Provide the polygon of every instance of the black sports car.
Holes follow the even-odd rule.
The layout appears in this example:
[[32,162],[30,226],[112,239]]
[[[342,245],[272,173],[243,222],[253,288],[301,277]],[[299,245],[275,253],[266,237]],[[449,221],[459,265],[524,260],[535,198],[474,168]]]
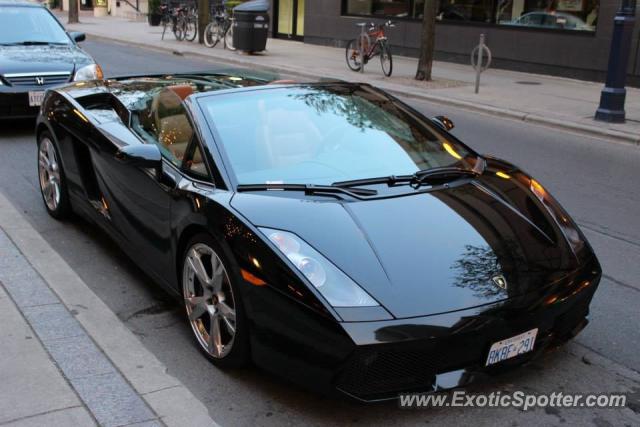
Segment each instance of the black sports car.
[[66,33],[62,26],[49,10],[37,3],[0,0],[0,120],[27,117],[36,117],[46,89],[58,85],[73,81],[102,79],[102,71],[91,56],[78,47],[77,42],[85,40],[85,34],[76,32]]
[[47,92],[37,126],[39,179],[46,208],[57,219],[75,211],[101,226],[152,278],[182,299],[199,348],[218,366],[237,366],[249,361],[321,392],[339,392],[365,401],[389,398],[400,392],[439,390],[459,386],[510,366],[519,365],[577,334],[586,324],[589,305],[602,274],[597,259],[577,225],[539,182],[509,162],[478,154],[447,132],[454,124],[443,116],[430,120],[392,96],[370,86],[340,82],[300,83],[267,80],[239,74],[203,74],[195,75],[147,76],[77,83]]

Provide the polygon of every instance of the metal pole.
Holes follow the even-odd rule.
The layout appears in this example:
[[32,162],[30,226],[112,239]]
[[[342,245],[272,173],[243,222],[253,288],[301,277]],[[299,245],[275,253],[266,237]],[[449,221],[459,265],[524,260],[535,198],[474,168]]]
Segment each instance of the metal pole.
[[477,94],[479,93],[480,77],[482,71],[483,57],[485,41],[485,35],[481,33],[480,38],[480,42],[478,48],[478,58],[476,68],[475,93]]
[[360,69],[360,73],[364,73],[365,58],[364,57],[365,53],[364,40],[366,39],[364,36],[365,31],[365,27],[363,26],[361,30],[361,32],[359,40],[359,53],[361,65]]
[[625,85],[633,31],[635,22],[636,0],[622,0],[621,5],[614,19],[614,28],[611,43],[606,83],[601,93],[600,103],[595,115],[595,119],[608,122],[621,123],[625,122],[625,104],[626,92]]

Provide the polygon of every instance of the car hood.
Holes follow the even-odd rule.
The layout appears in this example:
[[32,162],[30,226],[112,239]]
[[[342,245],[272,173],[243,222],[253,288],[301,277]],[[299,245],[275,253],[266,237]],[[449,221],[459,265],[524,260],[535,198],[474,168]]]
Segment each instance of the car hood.
[[[255,225],[291,231],[309,243],[370,293],[397,319],[448,312],[492,303],[537,290],[561,278],[578,266],[578,260],[561,231],[534,196],[517,183],[493,178],[481,178],[464,184],[423,193],[413,192],[401,197],[351,202],[292,197],[288,194],[240,193],[233,197],[231,205]],[[500,276],[506,283],[505,287],[499,286]]]
[[63,71],[72,73],[79,68],[94,62],[92,58],[80,48],[74,45],[64,46],[53,46],[0,46],[0,70],[2,74]]

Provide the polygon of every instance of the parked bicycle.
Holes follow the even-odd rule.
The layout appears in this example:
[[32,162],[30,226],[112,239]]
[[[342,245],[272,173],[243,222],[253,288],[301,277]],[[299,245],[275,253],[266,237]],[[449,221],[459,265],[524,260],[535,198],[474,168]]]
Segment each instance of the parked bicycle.
[[171,25],[171,28],[176,40],[180,41],[184,40],[193,41],[197,35],[198,22],[197,11],[195,8],[182,6],[177,8],[171,9],[166,5],[162,5],[161,8],[163,16],[162,18],[163,28],[162,39],[163,41],[168,26]]
[[348,67],[354,71],[363,71],[363,66],[376,56],[380,56],[382,70],[385,76],[391,76],[393,69],[393,61],[391,51],[385,31],[385,28],[390,28],[395,26],[392,21],[388,21],[383,24],[368,23],[360,23],[356,24],[361,28],[358,38],[349,41],[346,47],[346,59]]
[[196,37],[198,32],[198,20],[197,9],[194,7],[181,7],[178,11],[176,26],[176,38],[179,40],[193,41]]
[[176,17],[173,9],[167,4],[163,4],[160,6],[161,16],[162,14],[161,20],[161,24],[163,28],[161,40],[164,40],[165,34],[170,25],[175,37],[176,31],[175,33],[176,25]]
[[212,19],[205,29],[204,34],[204,44],[208,47],[213,48],[222,40],[224,40],[224,49],[236,50],[233,44],[233,36],[234,18],[230,16],[224,1],[215,8],[212,15]]

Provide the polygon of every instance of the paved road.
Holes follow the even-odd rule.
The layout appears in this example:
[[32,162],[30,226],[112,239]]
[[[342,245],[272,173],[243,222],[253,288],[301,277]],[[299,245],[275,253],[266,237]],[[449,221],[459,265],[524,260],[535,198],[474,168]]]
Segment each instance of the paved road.
[[[567,409],[527,412],[501,409],[485,410],[470,409],[458,410],[400,411],[391,404],[361,407],[356,405],[319,398],[256,369],[233,372],[220,372],[203,358],[190,337],[191,333],[178,308],[107,238],[97,229],[83,222],[59,223],[46,216],[37,188],[36,153],[31,122],[0,123],[0,188],[44,237],[65,259],[97,294],[163,363],[208,406],[214,419],[223,425],[289,425],[304,423],[309,425],[366,424],[417,425],[431,422],[454,425],[468,423],[487,425],[556,425],[563,422],[599,425],[637,425],[640,419],[640,409],[608,410]],[[555,391],[575,392],[632,390],[640,396],[640,384],[620,374],[621,366],[640,373],[640,283],[636,280],[640,275],[640,180],[637,174],[640,152],[637,147],[601,141],[541,127],[420,102],[408,101],[428,115],[444,113],[456,122],[455,134],[481,152],[496,154],[521,166],[534,175],[558,198],[580,224],[600,257],[606,275],[592,305],[591,324],[575,342],[529,367],[480,388],[487,391],[523,389],[532,392]],[[166,71],[171,72],[215,69],[218,64],[103,42],[87,42],[83,45],[102,64],[107,75]],[[581,360],[586,348],[601,355],[603,361]]]

